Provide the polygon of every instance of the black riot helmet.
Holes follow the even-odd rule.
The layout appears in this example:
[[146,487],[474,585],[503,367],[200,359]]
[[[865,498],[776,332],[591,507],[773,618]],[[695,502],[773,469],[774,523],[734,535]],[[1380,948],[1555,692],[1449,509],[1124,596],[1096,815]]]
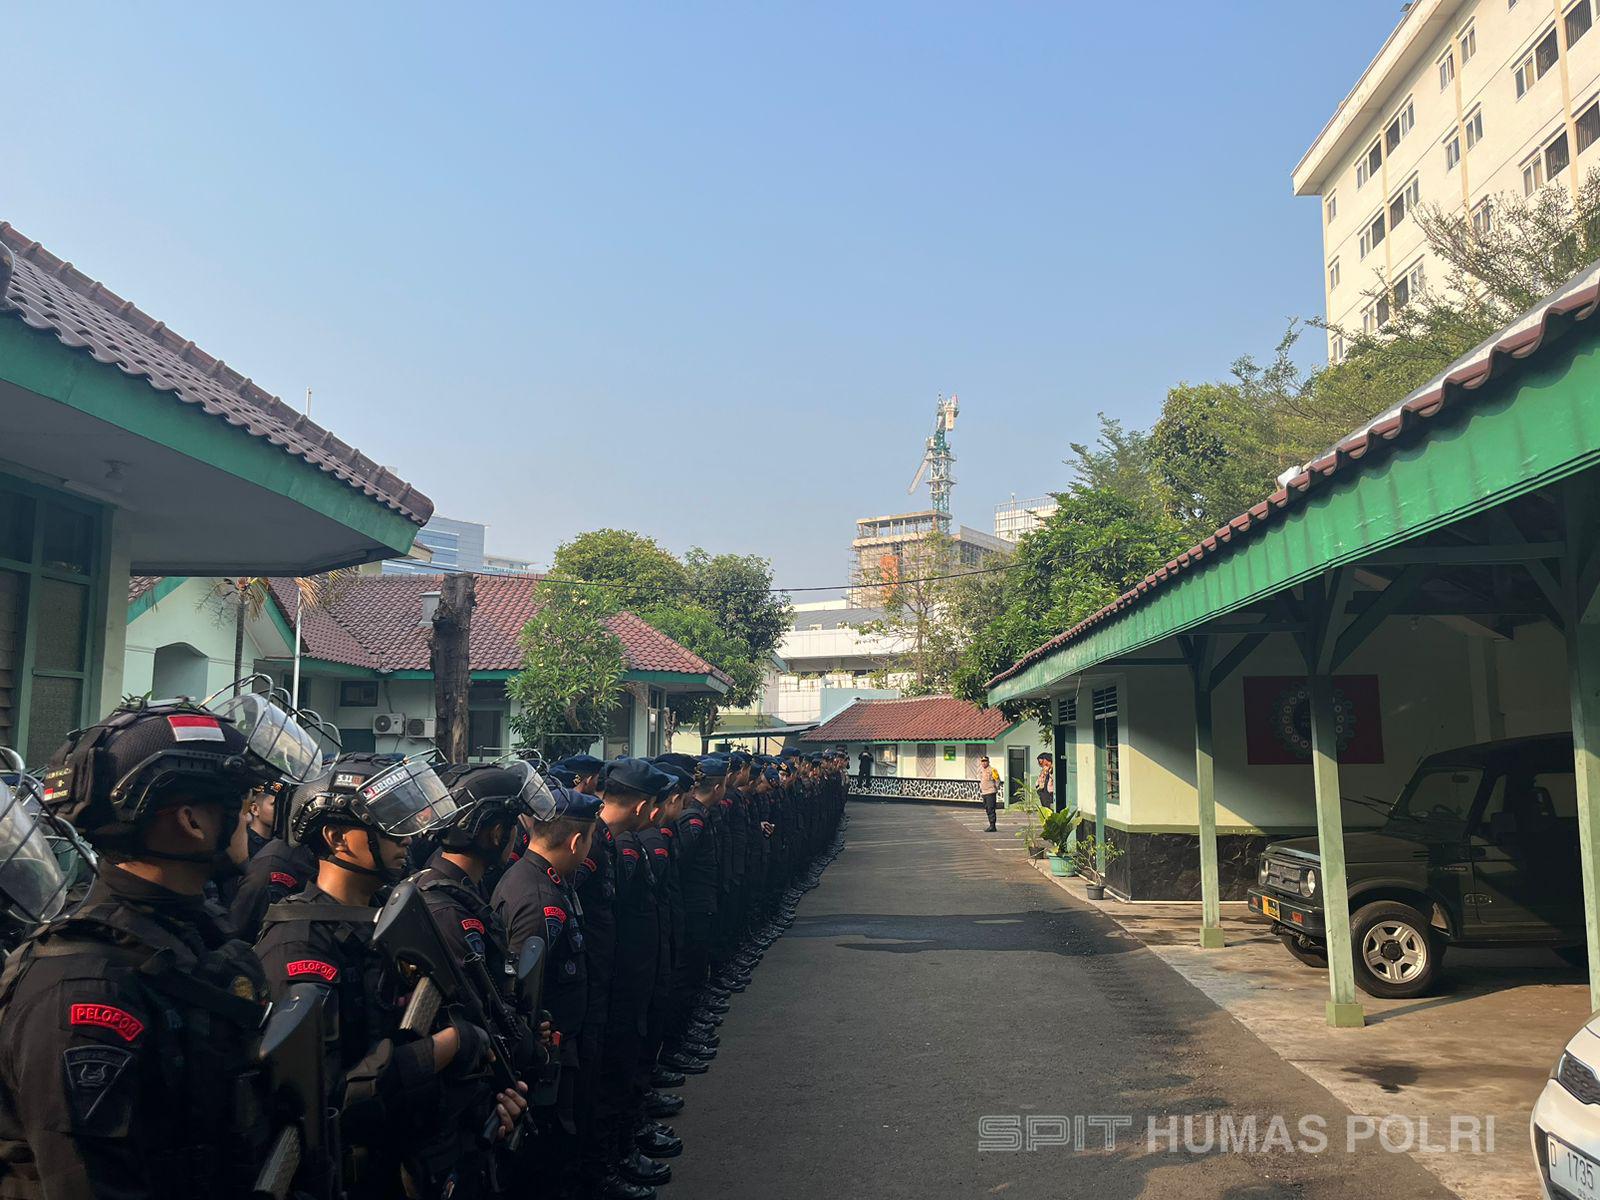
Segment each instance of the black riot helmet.
[[514,757],[491,764],[452,767],[445,778],[457,807],[453,820],[440,829],[439,843],[447,849],[455,851],[470,850],[482,830],[498,822],[513,823],[524,816],[545,822],[555,813],[555,799],[533,762]]
[[186,699],[152,702],[141,699],[127,700],[99,723],[73,732],[40,775],[43,810],[70,823],[97,844],[130,843],[142,822],[169,801],[215,802],[238,811],[251,787],[285,778],[282,757],[270,758],[257,750],[257,732],[264,722],[282,726],[295,724],[292,716],[265,698],[253,697],[258,703],[234,710],[241,721]]
[[434,769],[434,752],[406,757],[359,752],[341,755],[314,778],[300,785],[289,799],[287,815],[280,818],[290,847],[309,845],[320,858],[357,873],[378,874],[393,883],[382,870],[375,872],[330,855],[320,830],[327,825],[366,829],[374,862],[383,862],[372,839],[382,836],[399,839],[423,834],[447,824],[456,814],[456,802]]

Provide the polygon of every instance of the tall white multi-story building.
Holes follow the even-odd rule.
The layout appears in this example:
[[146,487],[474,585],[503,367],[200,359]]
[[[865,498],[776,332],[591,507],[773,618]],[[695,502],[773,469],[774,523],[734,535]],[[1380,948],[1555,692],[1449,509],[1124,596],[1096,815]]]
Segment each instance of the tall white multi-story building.
[[[1594,33],[1596,0],[1415,0],[1294,170],[1294,194],[1321,198],[1326,312],[1335,329],[1376,331],[1421,287],[1443,285],[1442,267],[1429,255],[1415,210],[1426,204],[1464,213],[1480,228],[1492,227],[1499,194],[1528,195],[1555,183],[1574,189],[1600,161],[1600,34]],[[1329,333],[1329,360],[1342,359],[1346,341],[1337,331]]]
[[1014,495],[1010,501],[996,506],[994,521],[994,536],[1011,544],[1018,542],[1023,535],[1041,527],[1049,517],[1057,511],[1059,503],[1053,495],[1025,500],[1017,500]]

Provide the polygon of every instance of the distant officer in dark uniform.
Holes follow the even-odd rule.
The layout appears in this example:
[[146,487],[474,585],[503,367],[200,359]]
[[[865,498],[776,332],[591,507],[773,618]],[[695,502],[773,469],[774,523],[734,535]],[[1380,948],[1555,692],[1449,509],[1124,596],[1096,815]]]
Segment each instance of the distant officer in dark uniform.
[[[683,1108],[683,1097],[653,1090],[659,1073],[668,1070],[658,1065],[670,1008],[675,967],[682,940],[683,923],[681,894],[676,863],[676,822],[681,814],[684,795],[692,788],[693,774],[680,766],[658,759],[655,764],[672,779],[671,788],[657,796],[650,818],[650,827],[638,834],[652,865],[658,911],[658,950],[656,974],[646,1018],[646,1035],[640,1050],[638,1084],[640,1090],[639,1115],[643,1119],[636,1132],[636,1145],[651,1158],[674,1157],[682,1147],[670,1127],[654,1124],[651,1119],[672,1116]],[[695,1040],[714,1047],[718,1041],[709,1026],[693,1026]],[[677,1075],[674,1087],[684,1079]]]
[[[505,928],[481,886],[489,870],[505,866],[517,840],[521,819],[553,812],[554,798],[530,762],[515,761],[503,764],[456,766],[441,773],[457,807],[451,822],[435,833],[436,848],[414,881],[444,939],[462,964],[478,958],[507,1007],[515,1012],[519,1005]],[[440,1121],[439,1144],[430,1148],[438,1161],[457,1163],[449,1178],[455,1198],[488,1195],[493,1187],[490,1155],[477,1142],[483,1126],[482,1096],[466,1096],[451,1120]],[[533,1078],[543,1059],[534,1030],[537,1014],[527,1013],[529,1036],[512,1067],[525,1082]]]
[[568,786],[587,795],[597,795],[603,769],[605,765],[599,758],[588,754],[575,754],[559,761],[556,766],[571,774],[573,782]]
[[651,858],[638,834],[646,828],[657,797],[672,786],[671,777],[641,758],[621,758],[606,763],[601,779],[601,824],[615,836],[615,923],[608,1004],[598,1067],[594,1139],[608,1169],[600,1181],[599,1194],[604,1197],[639,1200],[640,1193],[671,1180],[671,1168],[644,1156],[634,1144],[637,1104],[635,1089],[650,997],[654,989],[661,934]]
[[676,842],[684,913],[684,942],[672,1016],[667,1029],[667,1041],[661,1062],[672,1070],[698,1075],[708,1070],[704,1061],[680,1051],[691,1021],[702,1012],[715,1016],[729,1009],[725,1000],[702,993],[707,985],[715,917],[719,900],[718,849],[709,811],[721,801],[728,762],[719,756],[707,756],[698,761],[693,791],[687,796],[677,824]]
[[270,906],[301,891],[316,874],[316,857],[306,845],[292,846],[284,838],[274,837],[253,852],[228,903],[228,912],[236,934],[243,939],[253,940],[259,935],[262,920]]
[[401,1195],[403,1173],[414,1189],[431,1195],[449,1164],[436,1163],[426,1151],[437,1145],[438,1111],[478,1084],[473,1078],[488,1058],[488,1034],[459,1019],[441,1031],[415,1036],[402,1034],[400,1024],[407,987],[370,943],[378,892],[401,879],[409,838],[450,821],[456,806],[441,780],[421,758],[398,761],[360,753],[341,756],[318,777],[298,787],[290,801],[286,829],[291,845],[310,845],[318,859],[317,876],[303,891],[269,908],[257,950],[276,999],[297,983],[315,983],[327,989],[329,1107],[340,1113],[344,1186],[352,1199]]
[[246,843],[242,814],[244,797],[254,785],[278,780],[285,766],[252,750],[251,729],[184,700],[150,705],[135,700],[72,736],[42,775],[44,808],[73,822],[101,853],[99,875],[79,909],[41,928],[13,954],[0,981],[0,1194],[16,1197],[221,1197],[246,1195],[265,1154],[268,1138],[255,1055],[267,997],[266,981],[247,945],[231,938],[221,912],[203,901],[204,885],[222,859],[242,864]]
[[552,1110],[537,1112],[543,1132],[535,1144],[533,1154],[542,1193],[561,1198],[577,1194],[578,1136],[576,1089],[581,1063],[580,1052],[590,994],[582,909],[569,880],[591,853],[600,801],[558,785],[551,790],[554,801],[548,820],[527,822],[528,848],[497,883],[490,903],[506,927],[510,954],[518,956],[528,936],[543,935],[548,943],[542,1001],[550,1016],[561,1069],[558,1098]]

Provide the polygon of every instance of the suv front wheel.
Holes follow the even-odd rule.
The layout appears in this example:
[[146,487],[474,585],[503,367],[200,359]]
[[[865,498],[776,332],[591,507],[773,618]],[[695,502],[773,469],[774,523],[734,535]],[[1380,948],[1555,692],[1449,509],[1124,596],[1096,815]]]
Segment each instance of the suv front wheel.
[[1434,984],[1444,953],[1444,941],[1422,913],[1408,905],[1392,901],[1380,901],[1360,907],[1351,917],[1351,934],[1355,981],[1364,992],[1379,998],[1410,998],[1426,994]]

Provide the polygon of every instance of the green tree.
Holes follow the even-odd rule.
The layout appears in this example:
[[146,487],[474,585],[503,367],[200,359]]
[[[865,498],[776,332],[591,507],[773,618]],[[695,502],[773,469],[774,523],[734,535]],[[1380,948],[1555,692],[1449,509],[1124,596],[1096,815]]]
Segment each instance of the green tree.
[[1171,515],[1149,512],[1111,489],[1080,484],[1058,496],[1059,508],[1038,528],[1021,538],[1013,568],[1006,573],[999,607],[964,649],[951,680],[955,694],[982,704],[987,680],[1030,650],[1071,627],[1111,601],[1177,552],[1188,539]]
[[582,581],[594,586],[564,589],[570,591],[583,590],[590,594],[591,606],[610,612],[678,602],[690,598],[690,575],[685,565],[653,539],[635,532],[607,528],[586,532],[557,547],[548,578]]
[[507,693],[521,708],[510,724],[521,743],[558,755],[582,751],[604,733],[609,715],[619,703],[626,662],[623,644],[605,623],[610,613],[585,590],[540,583],[536,591],[538,607],[519,635],[524,656],[523,669],[508,682]]

